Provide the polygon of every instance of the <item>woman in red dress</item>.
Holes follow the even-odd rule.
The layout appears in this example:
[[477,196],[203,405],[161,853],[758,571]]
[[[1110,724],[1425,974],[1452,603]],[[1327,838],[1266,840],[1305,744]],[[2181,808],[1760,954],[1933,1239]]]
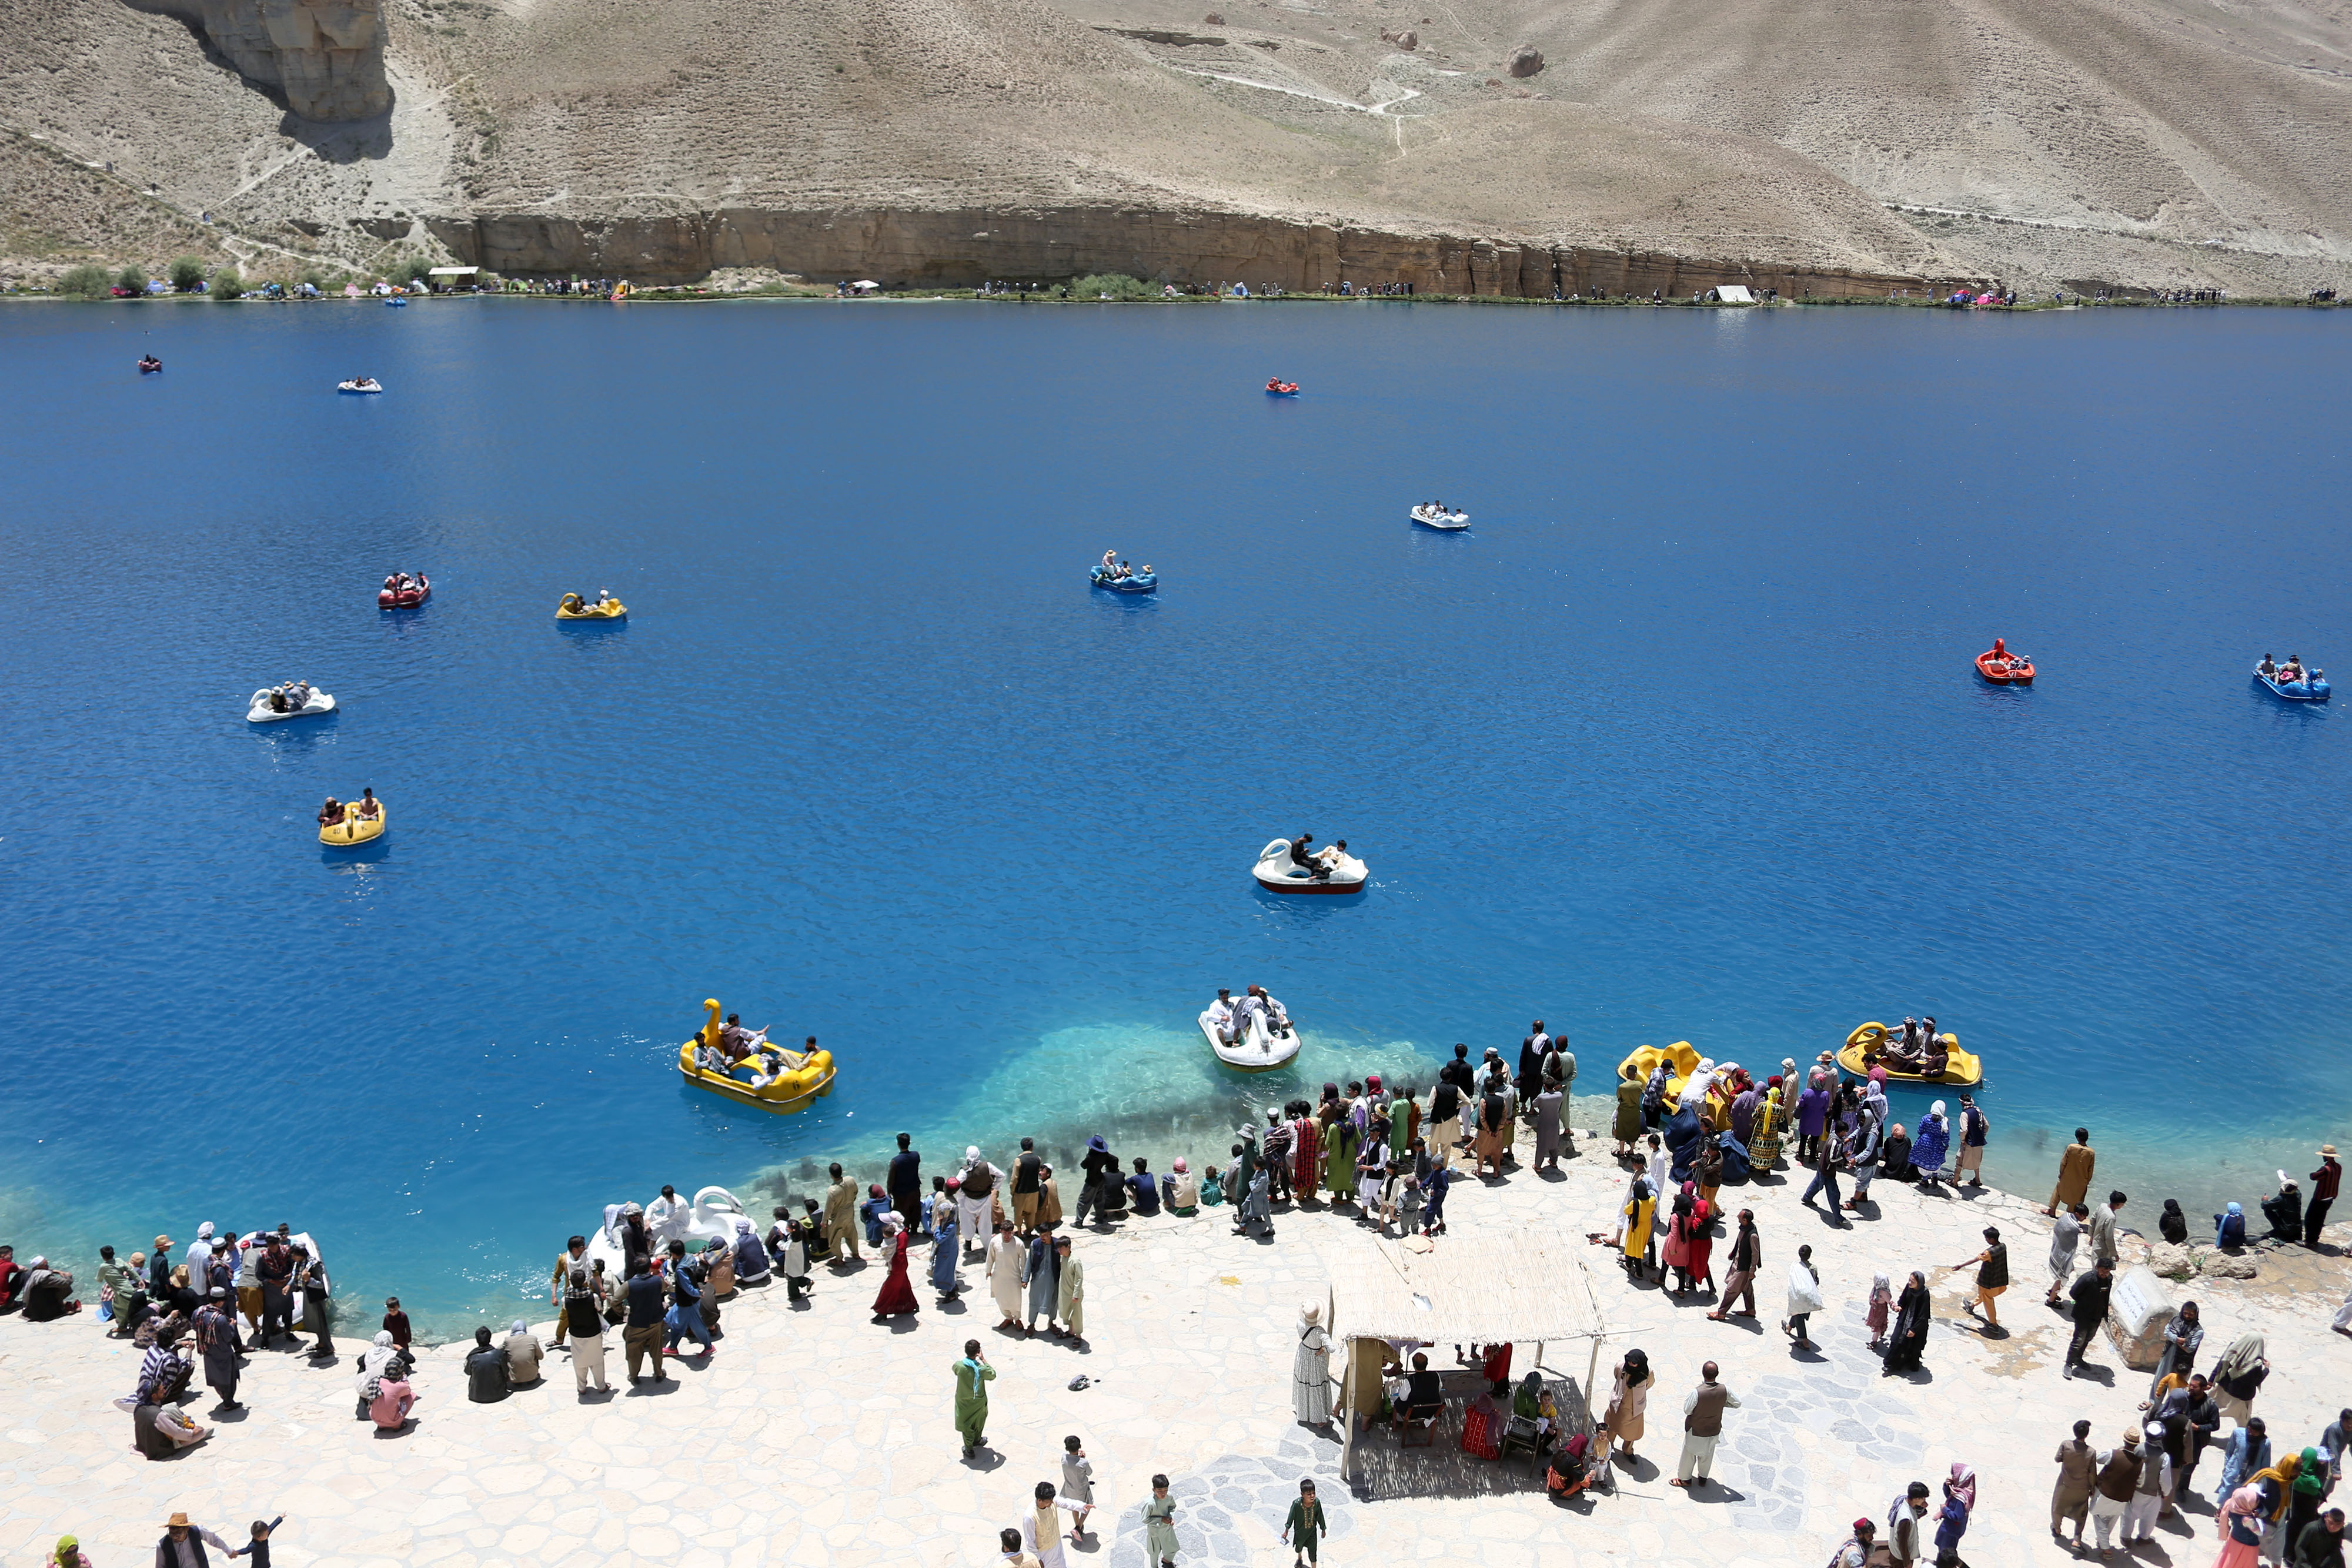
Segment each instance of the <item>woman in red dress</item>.
[[1307,1202],[1314,1194],[1322,1163],[1322,1142],[1320,1126],[1312,1115],[1301,1113],[1293,1121],[1292,1186],[1299,1202]]
[[919,1303],[909,1280],[908,1238],[905,1230],[903,1218],[894,1213],[886,1218],[884,1244],[890,1256],[888,1273],[871,1310],[876,1319],[918,1312]]

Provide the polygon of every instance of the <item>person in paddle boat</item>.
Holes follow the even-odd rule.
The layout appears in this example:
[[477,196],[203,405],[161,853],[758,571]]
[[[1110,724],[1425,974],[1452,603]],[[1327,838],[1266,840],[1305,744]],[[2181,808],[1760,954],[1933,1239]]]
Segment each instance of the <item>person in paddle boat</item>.
[[2283,684],[2293,684],[2305,680],[2305,673],[2298,654],[2291,653],[2285,664],[2279,668],[2275,678]]
[[1154,570],[1150,563],[1145,563],[1140,571],[1140,577],[1149,578],[1154,576]]
[[1303,833],[1290,842],[1290,863],[1307,872],[1318,880],[1328,880],[1330,868],[1307,848],[1312,842],[1312,834]]
[[363,821],[372,820],[380,815],[382,810],[381,805],[373,795],[372,787],[363,787],[362,800],[351,805],[350,810],[355,816]]
[[2278,668],[2270,654],[2265,653],[2258,667],[2258,673],[2266,678],[2276,678]]
[[600,588],[598,596],[592,608],[601,611],[606,611],[615,602],[608,588]]
[[1106,579],[1117,577],[1118,556],[1115,549],[1107,549],[1103,554],[1100,563],[1099,570]]
[[1241,1038],[1242,1029],[1236,1023],[1240,1010],[1234,1006],[1233,987],[1220,985],[1217,988],[1217,999],[1209,1004],[1209,1027],[1216,1031],[1218,1044],[1230,1045]]
[[1316,853],[1312,858],[1326,878],[1336,870],[1340,861],[1347,858],[1347,841],[1343,839]]
[[1244,1017],[1253,1010],[1262,1013],[1265,1019],[1270,1032],[1280,1036],[1290,1028],[1286,1009],[1261,986],[1250,984],[1241,1009]]
[[739,1014],[730,1013],[719,1032],[719,1047],[730,1065],[738,1064],[765,1046],[767,1029],[747,1030],[740,1022]]
[[160,360],[151,354],[142,356],[138,362],[140,370],[159,370],[163,367]]
[[340,824],[345,820],[346,807],[335,798],[330,796],[318,814],[318,822],[322,827],[330,827]]

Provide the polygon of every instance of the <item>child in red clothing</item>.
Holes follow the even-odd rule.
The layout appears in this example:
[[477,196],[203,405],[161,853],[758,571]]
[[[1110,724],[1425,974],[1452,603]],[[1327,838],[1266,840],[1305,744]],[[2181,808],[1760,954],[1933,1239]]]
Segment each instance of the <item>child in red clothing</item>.
[[401,1309],[398,1298],[387,1298],[386,1312],[381,1328],[392,1334],[394,1342],[404,1358],[409,1355],[411,1338],[411,1326],[409,1318]]

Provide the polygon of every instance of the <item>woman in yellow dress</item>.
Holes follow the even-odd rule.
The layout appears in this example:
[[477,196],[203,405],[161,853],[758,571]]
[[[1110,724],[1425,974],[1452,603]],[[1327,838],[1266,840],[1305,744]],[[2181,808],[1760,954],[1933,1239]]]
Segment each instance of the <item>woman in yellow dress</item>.
[[1647,1176],[1643,1174],[1635,1176],[1622,1213],[1624,1218],[1622,1247],[1628,1270],[1638,1279],[1645,1269],[1654,1269],[1652,1237],[1656,1198],[1650,1187]]

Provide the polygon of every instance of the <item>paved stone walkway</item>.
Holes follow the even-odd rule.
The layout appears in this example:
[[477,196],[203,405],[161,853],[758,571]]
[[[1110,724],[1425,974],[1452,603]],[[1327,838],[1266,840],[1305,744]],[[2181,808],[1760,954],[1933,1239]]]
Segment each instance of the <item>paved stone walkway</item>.
[[[1880,1519],[1904,1485],[1970,1462],[1980,1476],[1979,1509],[1964,1550],[1977,1568],[2035,1568],[2070,1560],[2046,1532],[2052,1450],[2078,1415],[2114,1442],[2147,1386],[2102,1341],[2086,1378],[2059,1380],[2066,1325],[2041,1302],[2046,1223],[2026,1204],[1998,1193],[1928,1194],[1882,1181],[1874,1214],[1845,1227],[1799,1205],[1786,1172],[1724,1197],[1756,1209],[1768,1251],[1757,1324],[1707,1322],[1711,1296],[1679,1302],[1626,1280],[1602,1248],[1587,1250],[1612,1333],[1599,1375],[1628,1344],[1644,1347],[1660,1376],[1638,1460],[1615,1468],[1617,1492],[1553,1506],[1527,1464],[1483,1465],[1458,1452],[1458,1411],[1430,1451],[1368,1438],[1354,1486],[1338,1480],[1336,1436],[1297,1427],[1287,1405],[1298,1303],[1324,1295],[1323,1254],[1368,1244],[1346,1212],[1278,1213],[1272,1243],[1232,1236],[1227,1209],[1081,1235],[1090,1290],[1084,1346],[999,1332],[975,1262],[961,1302],[891,1322],[869,1318],[881,1270],[820,1270],[814,1300],[788,1307],[780,1287],[730,1301],[717,1355],[675,1364],[677,1381],[583,1400],[560,1354],[545,1383],[493,1406],[467,1404],[454,1347],[424,1356],[417,1426],[392,1438],[352,1418],[354,1331],[331,1370],[284,1353],[253,1357],[243,1395],[251,1409],[171,1462],[142,1461],[111,1398],[129,1390],[138,1358],[85,1316],[46,1325],[0,1318],[0,1563],[30,1563],[62,1531],[77,1532],[100,1568],[148,1563],[163,1517],[182,1509],[233,1537],[245,1521],[286,1513],[277,1562],[368,1568],[552,1563],[712,1568],[988,1565],[1034,1482],[1056,1478],[1063,1435],[1082,1435],[1097,1469],[1097,1532],[1069,1562],[1145,1568],[1138,1511],[1155,1469],[1174,1479],[1185,1566],[1285,1563],[1276,1535],[1301,1474],[1316,1475],[1334,1528],[1326,1564],[1476,1563],[1482,1568],[1818,1568],[1857,1514]],[[2348,1281],[2339,1249],[2263,1256],[2260,1281],[2200,1281],[2210,1362],[2243,1326],[2261,1327],[2278,1371],[2258,1404],[2276,1437],[2302,1446],[2352,1397],[2352,1346],[2326,1327]],[[1458,1185],[1447,1207],[1458,1235],[1605,1230],[1623,1180],[1601,1142],[1558,1175]],[[1860,1318],[1872,1271],[1929,1270],[1937,1319],[1921,1374],[1883,1377]],[[1671,1487],[1682,1400],[1710,1356],[1744,1405],[1730,1414],[1714,1486],[1689,1496]],[[1000,1370],[986,1453],[962,1462],[950,1421],[950,1362],[976,1336]],[[1960,1312],[1969,1277],[1944,1267],[1973,1255],[1988,1221],[2008,1233],[2015,1283],[2001,1303],[2007,1335],[1991,1337]],[[1830,1307],[1812,1321],[1821,1353],[1797,1353],[1775,1329],[1788,1263],[1801,1239],[1815,1245]],[[2200,1568],[2214,1551],[2210,1504],[2166,1524],[2143,1568]],[[1584,1348],[1551,1345],[1548,1371],[1581,1385]]]

